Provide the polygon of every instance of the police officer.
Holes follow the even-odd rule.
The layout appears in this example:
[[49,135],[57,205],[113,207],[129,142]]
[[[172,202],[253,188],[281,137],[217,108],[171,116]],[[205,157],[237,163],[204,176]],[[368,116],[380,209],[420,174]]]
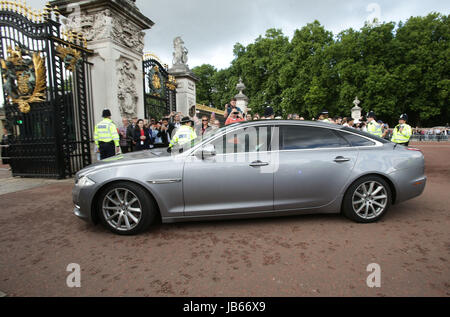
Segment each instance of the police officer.
[[175,134],[172,139],[169,146],[168,152],[171,152],[173,147],[176,145],[176,146],[180,147],[180,152],[182,152],[181,148],[197,138],[197,136],[192,126],[193,122],[192,121],[189,117],[184,117],[181,121],[181,126],[177,129]]
[[371,111],[367,115],[367,123],[368,121],[367,128],[367,132],[373,135],[377,136],[381,138],[383,135],[383,133],[382,126],[376,122],[376,117],[375,113]]
[[120,149],[120,138],[116,126],[111,119],[111,113],[109,109],[105,109],[102,114],[103,120],[95,126],[94,135],[94,140],[100,153],[100,159],[103,160],[121,152]]
[[393,135],[391,141],[398,144],[406,146],[410,145],[409,144],[410,139],[412,135],[412,130],[411,126],[406,123],[408,121],[408,117],[406,114],[402,114],[399,120],[399,124],[395,127],[393,131]]
[[329,119],[329,113],[328,111],[324,109],[320,114],[319,117],[319,121],[327,123],[331,123],[331,121]]

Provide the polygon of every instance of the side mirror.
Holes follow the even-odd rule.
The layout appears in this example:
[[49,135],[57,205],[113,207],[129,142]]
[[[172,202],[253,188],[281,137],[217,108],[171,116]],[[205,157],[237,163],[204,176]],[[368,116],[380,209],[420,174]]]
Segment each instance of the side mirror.
[[198,158],[203,160],[209,158],[216,156],[216,151],[214,145],[210,144],[207,144],[195,153],[195,156]]

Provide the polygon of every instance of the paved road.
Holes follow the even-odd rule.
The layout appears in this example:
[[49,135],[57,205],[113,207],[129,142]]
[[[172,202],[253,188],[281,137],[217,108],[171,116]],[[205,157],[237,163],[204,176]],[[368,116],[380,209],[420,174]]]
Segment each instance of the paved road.
[[[71,184],[66,182],[43,186],[0,196],[0,251],[0,290],[10,296],[450,296],[450,160],[450,145],[428,145],[422,148],[426,157],[429,180],[425,193],[419,198],[393,207],[381,222],[368,225],[355,224],[338,215],[314,215],[287,218],[166,225],[156,225],[147,233],[133,237],[114,236],[100,226],[95,227],[78,220],[72,215]],[[79,263],[82,269],[81,288],[71,289],[66,286],[66,266],[71,263]],[[366,269],[369,263],[378,263],[381,267],[381,288],[368,288],[366,284]]]

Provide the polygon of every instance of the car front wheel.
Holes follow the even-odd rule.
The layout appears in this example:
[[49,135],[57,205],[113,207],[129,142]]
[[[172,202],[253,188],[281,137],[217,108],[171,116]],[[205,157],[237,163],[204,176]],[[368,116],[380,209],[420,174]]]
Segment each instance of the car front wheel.
[[353,221],[360,223],[370,223],[378,221],[385,215],[391,204],[392,198],[391,189],[385,180],[377,176],[367,176],[353,183],[348,190],[344,198],[343,209],[343,214]]
[[117,234],[124,235],[133,235],[145,231],[154,221],[156,214],[156,209],[154,201],[144,189],[137,185],[132,183],[121,182],[112,184],[104,189],[101,194],[98,201],[98,209],[103,223],[108,229]]

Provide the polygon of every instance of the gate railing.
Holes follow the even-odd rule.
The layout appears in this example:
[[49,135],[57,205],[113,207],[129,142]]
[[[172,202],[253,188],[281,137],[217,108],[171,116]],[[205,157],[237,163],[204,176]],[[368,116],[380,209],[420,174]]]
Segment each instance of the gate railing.
[[163,65],[157,57],[151,54],[145,54],[143,62],[143,70],[144,100],[145,118],[153,118],[160,119],[165,116],[169,115],[172,111],[176,111],[176,79],[168,73],[167,65]]
[[91,164],[90,145],[90,113],[92,105],[90,97],[90,66],[87,62],[87,56],[92,52],[86,48],[86,41],[80,34],[61,32],[60,14],[57,8],[47,5],[42,12],[32,10],[23,2],[1,1],[0,18],[0,56],[2,69],[5,106],[6,126],[12,136],[8,151],[14,176],[60,178],[72,177],[79,169]]

